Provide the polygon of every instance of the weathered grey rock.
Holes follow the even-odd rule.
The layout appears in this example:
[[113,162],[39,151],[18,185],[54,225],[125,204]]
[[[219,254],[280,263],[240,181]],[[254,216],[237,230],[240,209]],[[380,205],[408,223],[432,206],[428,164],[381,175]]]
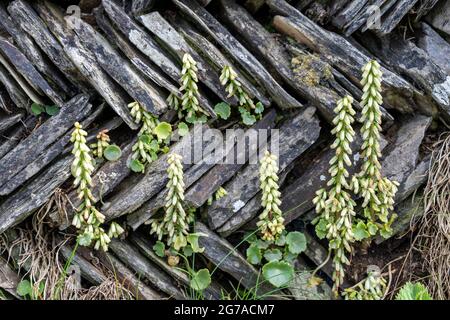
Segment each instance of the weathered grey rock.
[[20,281],[20,278],[16,271],[10,267],[7,260],[0,256],[0,288],[6,291],[17,298],[20,299],[20,298],[16,291],[17,291],[17,287]]
[[157,90],[147,81],[140,76],[127,60],[123,59],[101,34],[94,30],[93,27],[76,17],[71,16],[65,18],[73,27],[82,42],[87,48],[93,52],[98,62],[105,71],[113,78],[138,102],[148,111],[155,115],[159,115],[167,109],[167,105],[164,99],[159,94]]
[[3,66],[4,65],[0,64],[0,83],[2,83],[7,91],[11,99],[17,107],[28,110],[30,109],[29,105],[31,104],[29,99],[25,92],[24,92],[20,86]]
[[28,58],[40,72],[44,75],[51,81],[52,87],[59,91],[61,90],[60,94],[66,99],[67,95],[72,95],[74,92],[67,80],[52,64],[48,57],[44,55],[30,36],[20,28],[16,21],[13,21],[3,6],[0,5],[0,23],[14,40],[16,45]]
[[113,255],[108,253],[99,252],[98,255],[103,263],[117,276],[122,286],[132,292],[136,300],[156,300],[167,299],[167,296],[162,293],[155,290],[147,285],[137,277],[133,271],[132,271],[125,265]]
[[429,23],[436,29],[450,35],[450,3],[447,1],[439,1],[429,14],[427,15],[426,20]]
[[399,128],[395,143],[385,149],[386,155],[381,162],[382,168],[382,174],[386,175],[389,179],[403,183],[416,167],[419,157],[419,148],[425,134],[425,132],[431,123],[432,118],[424,116],[418,115],[408,120]]
[[418,39],[417,44],[420,48],[427,52],[428,56],[433,60],[433,62],[445,71],[447,75],[450,75],[450,44],[446,41],[431,27],[425,23],[420,23],[421,28]]
[[99,66],[94,54],[85,48],[78,37],[64,19],[62,11],[52,3],[45,1],[40,1],[36,4],[36,8],[49,27],[50,27],[54,35],[63,46],[64,51],[79,71],[114,110],[125,122],[131,129],[137,129],[137,125],[131,116],[127,107],[128,97],[122,88]]
[[249,289],[257,289],[258,294],[270,292],[272,289],[268,283],[262,283],[262,279],[258,281],[259,277],[258,272],[255,267],[250,264],[230,243],[217,235],[200,222],[195,223],[195,232],[202,233],[203,235],[199,237],[199,246],[205,248],[203,255],[221,270],[229,274],[245,287]]
[[27,131],[28,131],[34,128],[37,122],[37,118],[33,116],[30,116],[22,122],[13,129],[11,131],[6,137],[6,135],[2,136],[5,138],[0,142],[0,159],[6,154],[14,148],[26,135]]
[[[234,215],[239,214],[239,210],[259,191],[259,164],[250,164],[238,173],[236,177],[224,186],[228,193],[227,196],[215,201],[208,209],[208,223],[213,230],[221,226]],[[310,107],[288,120],[279,128],[280,132],[279,137],[279,171],[281,172],[294,160],[316,141],[319,136],[320,128],[318,120],[315,115],[315,108]]]
[[7,130],[11,127],[15,125],[17,123],[24,117],[23,113],[16,113],[18,114],[8,115],[1,115],[0,118],[0,134]]
[[[4,185],[0,186],[0,195],[8,195],[35,175],[58,156],[63,153],[65,147],[69,144],[72,132],[70,129],[67,133],[41,153],[36,155],[30,164],[29,164],[7,181]],[[95,120],[102,110],[102,108],[99,108],[89,115],[86,119],[80,122],[85,129],[88,126]],[[90,108],[86,108],[84,114],[79,114],[80,120],[90,112]]]
[[91,106],[88,102],[88,97],[84,95],[78,95],[62,106],[60,112],[56,115],[50,118],[43,124],[35,130],[25,139],[11,151],[0,160],[0,172],[2,173],[0,177],[0,186],[3,186],[7,181],[33,161],[35,156],[40,153],[57,140],[72,127],[74,122],[82,120],[90,110]]
[[33,87],[39,94],[44,94],[52,100],[56,104],[61,105],[63,102],[63,98],[57,93],[53,89],[35,68],[25,55],[20,51],[10,42],[4,37],[0,36],[0,50],[9,60],[15,67],[20,74],[28,81],[29,85]]
[[[400,74],[405,76],[411,79],[420,86],[423,91],[427,94],[427,98],[432,97],[440,112],[446,119],[450,119],[450,76],[448,75],[430,59],[426,52],[418,47],[410,41],[405,40],[402,34],[396,32],[388,35],[379,40],[369,35],[361,36],[361,41],[378,57],[394,70]],[[433,102],[430,101],[428,107],[421,110],[425,114],[434,114],[436,108]]]
[[70,165],[72,161],[72,157],[66,157],[59,160],[44,171],[28,184],[6,199],[0,206],[0,234],[9,228],[19,223],[25,219],[46,202],[57,188],[69,178],[70,174]]
[[185,299],[185,296],[181,290],[167,274],[156,267],[132,246],[128,241],[113,239],[109,245],[109,247],[114,254],[125,264],[134,270],[140,278],[145,278],[154,286],[158,289],[166,293],[171,297],[178,299]]
[[[350,80],[360,87],[361,69],[371,58],[354,46],[346,39],[332,32],[323,29],[319,26],[311,21],[298,11],[283,0],[267,0],[266,3],[275,11],[284,16],[276,16],[273,21],[274,26],[277,30],[294,38],[316,52],[320,53],[322,58],[331,65],[339,70]],[[424,99],[423,95],[410,84],[392,72],[382,67],[384,88],[383,95],[386,105],[404,113],[410,113],[417,109],[430,109],[429,102]]]
[[251,53],[231,35],[231,33],[226,29],[207,11],[195,1],[191,0],[173,0],[174,4],[184,13],[190,17],[195,22],[218,43],[220,44],[225,51],[241,64],[243,68],[250,72],[255,79],[261,86],[265,88],[275,102],[282,108],[297,108],[303,105],[291,96],[275,81],[271,75]]
[[131,11],[133,15],[138,16],[147,12],[151,10],[154,5],[156,1],[157,0],[132,0],[132,6]]
[[74,265],[78,267],[81,272],[81,276],[92,284],[95,285],[99,285],[105,281],[106,279],[105,275],[92,264],[76,251],[74,252],[72,247],[66,244],[60,247],[60,252],[66,261],[71,260],[71,266]]
[[405,15],[411,10],[418,1],[419,0],[398,0],[389,12],[388,15],[383,17],[380,33],[383,35],[390,33],[400,22]]
[[20,24],[21,28],[27,32],[34,40],[37,44],[46,54],[51,60],[64,74],[68,79],[86,92],[90,91],[86,81],[66,55],[61,45],[53,36],[43,21],[36,13],[29,3],[22,0],[15,0],[9,4],[8,11],[13,19]]

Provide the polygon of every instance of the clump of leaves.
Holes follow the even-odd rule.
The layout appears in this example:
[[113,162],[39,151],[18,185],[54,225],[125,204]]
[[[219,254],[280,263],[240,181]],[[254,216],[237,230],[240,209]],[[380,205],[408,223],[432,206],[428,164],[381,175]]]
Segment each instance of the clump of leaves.
[[260,162],[260,167],[259,171],[260,177],[260,187],[262,191],[262,197],[261,199],[264,210],[259,216],[259,220],[257,225],[261,231],[261,236],[263,240],[276,240],[283,231],[284,229],[284,218],[282,217],[282,213],[279,207],[281,203],[278,182],[278,178],[277,171],[278,173],[277,157],[266,150],[264,157]]
[[143,108],[138,102],[134,102],[127,105],[131,109],[130,113],[134,118],[136,123],[141,124],[140,130],[138,133],[138,139],[132,148],[132,156],[129,165],[130,169],[135,172],[144,172],[146,165],[154,161],[158,158],[158,153],[168,151],[167,145],[169,142],[170,136],[172,132],[172,128],[170,124],[165,122],[160,122],[156,116],[154,116]]
[[101,226],[106,217],[95,208],[95,202],[90,187],[92,187],[92,180],[91,176],[94,169],[94,164],[93,159],[90,155],[91,151],[86,143],[86,139],[87,133],[77,121],[74,130],[71,136],[71,141],[73,145],[72,153],[74,157],[71,168],[72,174],[75,179],[73,184],[77,189],[78,197],[81,201],[81,205],[78,208],[74,216],[72,223],[80,232],[78,239],[79,245],[88,246],[94,243],[94,247],[97,251],[100,248],[107,252],[111,237],[116,237],[125,231],[116,223],[112,222],[108,235]]
[[26,279],[22,279],[18,284],[16,290],[17,294],[21,297],[25,299],[34,300],[42,299],[42,295],[45,289],[45,283],[42,281],[38,283],[34,286],[33,285],[30,280]]
[[378,62],[373,60],[366,64],[363,69],[363,74],[361,83],[363,86],[363,94],[361,102],[362,112],[362,116],[360,120],[363,124],[361,131],[363,142],[361,149],[361,154],[364,162],[360,173],[352,178],[352,183],[354,192],[363,198],[363,214],[366,221],[362,221],[358,222],[356,232],[357,230],[358,241],[376,235],[378,231],[382,237],[388,238],[392,234],[392,230],[391,226],[396,217],[395,214],[390,215],[390,211],[392,211],[394,206],[394,198],[397,191],[398,183],[382,176],[381,171],[381,165],[378,158],[381,157],[380,146],[381,116],[380,104],[382,104],[381,87],[382,74]]
[[386,292],[387,284],[380,271],[375,269],[367,271],[367,277],[352,287],[345,289],[342,294],[346,300],[382,300]]
[[189,53],[185,53],[182,60],[182,68],[180,81],[181,85],[180,90],[183,94],[180,100],[174,93],[171,93],[167,99],[169,106],[178,111],[178,115],[179,119],[185,119],[187,122],[192,124],[197,123],[204,123],[207,119],[207,113],[200,107],[199,102],[198,78],[197,75],[198,70],[196,62]]
[[45,112],[47,114],[50,116],[51,116],[55,115],[59,113],[60,109],[57,105],[42,105],[37,103],[33,103],[31,106],[31,113],[36,116],[40,115]]
[[351,244],[354,240],[352,228],[355,204],[349,192],[351,189],[347,179],[350,175],[345,167],[351,165],[350,157],[351,153],[350,145],[355,134],[351,125],[354,121],[355,112],[352,107],[353,97],[347,96],[337,102],[337,106],[334,110],[336,116],[333,120],[334,127],[332,131],[336,138],[331,148],[335,150],[335,155],[330,161],[330,167],[329,172],[331,177],[327,184],[331,189],[327,192],[324,188],[317,191],[316,196],[313,201],[316,207],[316,211],[319,215],[313,222],[316,226],[316,232],[319,238],[327,238],[329,241],[329,250],[334,253],[333,263],[334,267],[333,278],[334,284],[333,289],[336,293],[339,287],[343,283],[344,275],[344,265],[351,263],[346,255],[352,252]]
[[[242,85],[238,79],[237,80],[238,76],[231,66],[224,66],[221,73],[220,78],[221,83],[225,88],[226,92],[228,93],[228,97],[236,96],[239,102],[239,107],[238,109],[241,115],[242,120],[245,125],[252,125],[259,119],[260,119],[264,110],[264,107],[261,102],[255,104],[248,94],[242,87]],[[216,108],[219,108],[219,117],[221,113],[226,114],[226,112],[221,112],[225,107],[224,105],[216,106]]]
[[157,236],[159,241],[164,237],[166,237],[166,242],[169,247],[173,246],[173,248],[177,251],[187,246],[187,238],[189,231],[189,224],[195,219],[192,211],[186,211],[183,205],[184,197],[183,164],[182,166],[182,156],[173,153],[169,155],[168,160],[169,165],[167,171],[169,180],[166,186],[167,192],[164,217],[160,218],[151,219],[146,223],[151,224],[151,234],[155,233]]
[[307,244],[306,238],[303,233],[296,231],[289,232],[283,231],[280,235],[277,240],[264,240],[259,238],[255,235],[248,237],[247,242],[250,244],[246,252],[247,260],[254,265],[263,265],[262,272],[265,279],[276,287],[286,286],[293,278],[295,272],[293,263],[300,253],[304,252],[306,250]]
[[418,282],[417,283],[407,282],[402,287],[397,294],[395,298],[395,300],[433,300],[426,287],[422,283]]

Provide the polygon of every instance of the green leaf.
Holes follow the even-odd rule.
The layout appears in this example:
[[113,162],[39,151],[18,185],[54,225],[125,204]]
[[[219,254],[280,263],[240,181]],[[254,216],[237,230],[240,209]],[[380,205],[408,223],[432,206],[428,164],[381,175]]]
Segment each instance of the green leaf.
[[147,134],[143,134],[139,136],[139,140],[143,143],[147,145],[150,145],[153,140],[151,136]]
[[116,161],[120,158],[122,153],[120,147],[116,145],[110,145],[104,149],[104,157],[109,161]]
[[256,114],[262,114],[264,110],[264,107],[262,103],[261,102],[257,102],[259,103],[256,103],[255,108],[255,110],[254,110]]
[[282,259],[282,252],[278,249],[268,249],[270,250],[266,250],[264,254],[264,258],[268,261],[278,261]]
[[284,254],[282,259],[288,263],[292,264],[293,263],[296,258],[297,260],[298,254],[294,254],[289,251],[288,248],[285,248]]
[[22,280],[18,285],[16,291],[18,295],[22,297],[31,296],[32,294],[32,286],[30,281],[28,280]]
[[385,239],[387,239],[391,237],[393,232],[393,231],[390,227],[384,226],[384,227],[380,229],[380,235]]
[[78,234],[77,240],[80,246],[90,246],[93,239],[93,235],[90,233],[85,232],[79,235]]
[[242,120],[244,124],[249,126],[254,124],[256,121],[256,117],[248,112],[248,111],[241,113]]
[[223,102],[216,104],[216,106],[214,108],[215,113],[221,118],[225,120],[229,118],[231,113],[231,110],[230,105],[224,102]]
[[195,290],[198,291],[202,291],[206,289],[210,284],[211,282],[211,277],[208,269],[204,268],[205,269],[200,269],[199,271],[195,272],[192,274],[192,278],[190,282],[190,287]]
[[318,223],[316,224],[315,229],[316,235],[317,235],[319,239],[323,239],[326,237],[327,231],[327,221],[324,219],[320,219]]
[[284,231],[275,241],[275,244],[278,246],[284,246],[286,243],[286,235]]
[[294,254],[298,254],[306,250],[307,244],[306,238],[304,234],[300,232],[296,231],[292,232],[289,232],[286,237],[286,243],[288,246],[289,251]]
[[192,245],[188,245],[184,247],[183,250],[183,254],[185,257],[189,257],[192,256],[193,252],[193,250],[191,246]]
[[59,113],[60,109],[58,106],[54,105],[49,105],[51,106],[45,106],[45,110],[48,115],[53,116]]
[[273,242],[271,241],[266,241],[261,239],[257,239],[257,241],[255,243],[259,249],[267,249],[270,245]]
[[145,167],[139,160],[135,159],[134,159],[130,161],[130,169],[134,172],[138,172],[136,173],[143,172],[144,172],[145,168]]
[[355,240],[360,241],[366,238],[370,237],[370,235],[364,222],[363,221],[359,221],[356,226],[353,226],[353,232]]
[[370,235],[374,236],[377,233],[378,229],[377,225],[369,221],[367,224],[367,229]]
[[262,258],[262,254],[261,251],[256,244],[251,244],[247,250],[246,249],[247,260],[252,264],[256,265],[260,263]]
[[155,127],[154,131],[158,138],[159,139],[163,140],[167,138],[171,135],[172,131],[172,127],[169,123],[165,122],[161,122]]
[[186,123],[182,122],[181,121],[178,125],[178,134],[182,137],[187,135],[188,133],[189,135],[189,128]]
[[155,245],[153,246],[153,250],[157,256],[162,257],[162,258],[165,257],[165,245],[164,243],[160,241],[156,241]]
[[156,152],[159,150],[159,144],[157,140],[152,140],[148,145],[148,147],[151,151]]
[[193,252],[197,253],[201,253],[203,252],[205,248],[200,248],[199,243],[198,245],[198,240],[200,236],[208,236],[205,234],[197,233],[187,234],[187,240],[190,245],[191,245]]
[[414,284],[410,282],[407,282],[400,290],[396,296],[395,300],[432,300],[432,298],[427,289],[423,284],[419,282]]
[[285,286],[291,282],[294,277],[294,268],[289,263],[282,261],[272,261],[265,264],[262,268],[262,273],[265,279],[270,283],[276,287],[280,287]]
[[173,246],[176,251],[177,251],[186,246],[187,244],[187,240],[185,235],[184,234],[180,234],[177,236],[175,236],[175,241],[174,239]]
[[244,239],[247,238],[246,242],[250,243],[250,244],[254,243],[258,240],[256,235],[254,232],[251,236],[250,233],[246,233],[244,236]]
[[44,107],[41,105],[37,103],[32,103],[31,108],[31,113],[36,116],[40,115],[43,111],[44,113]]

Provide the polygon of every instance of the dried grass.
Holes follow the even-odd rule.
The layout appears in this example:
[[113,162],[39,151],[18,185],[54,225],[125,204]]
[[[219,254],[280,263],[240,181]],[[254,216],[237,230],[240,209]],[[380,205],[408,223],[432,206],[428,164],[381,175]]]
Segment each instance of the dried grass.
[[420,222],[421,226],[418,237],[416,248],[422,252],[424,258],[423,269],[428,271],[430,275],[427,285],[430,292],[434,299],[440,299],[445,300],[450,299],[450,134],[446,132],[434,146],[428,180],[424,195],[424,206],[425,210],[424,215]]

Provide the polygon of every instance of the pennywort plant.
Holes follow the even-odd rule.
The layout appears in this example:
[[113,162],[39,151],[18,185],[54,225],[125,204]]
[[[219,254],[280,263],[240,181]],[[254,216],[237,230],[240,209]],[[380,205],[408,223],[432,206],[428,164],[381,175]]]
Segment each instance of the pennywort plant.
[[382,74],[378,62],[373,60],[366,64],[362,69],[363,73],[361,83],[363,86],[363,94],[361,102],[362,112],[362,116],[360,120],[363,124],[361,130],[363,141],[361,149],[361,155],[364,160],[360,174],[353,177],[352,182],[355,193],[363,198],[363,214],[366,221],[359,220],[358,227],[358,241],[376,235],[378,231],[382,237],[388,238],[392,232],[391,226],[396,216],[395,214],[390,215],[390,211],[392,211],[394,206],[394,198],[397,191],[398,183],[382,176],[381,171],[381,165],[378,158],[381,157],[380,146],[381,116],[381,112],[380,107],[382,103],[381,86]]
[[90,146],[92,150],[92,152],[94,156],[99,158],[103,158],[104,152],[104,151],[110,144],[110,138],[108,134],[108,130],[106,129],[99,132],[96,137],[97,141]]
[[306,240],[305,235],[297,231],[286,232],[281,211],[279,207],[281,203],[278,182],[278,168],[276,156],[267,151],[260,162],[260,187],[262,192],[261,199],[261,203],[263,210],[259,217],[257,224],[260,237],[258,237],[256,233],[247,238],[247,242],[250,244],[246,252],[248,261],[255,265],[263,264],[262,269],[262,274],[265,280],[277,287],[285,286],[292,281],[295,272],[293,263],[297,256],[306,249]]
[[166,242],[169,247],[173,247],[177,251],[181,249],[187,245],[187,236],[189,232],[189,225],[193,220],[193,215],[189,210],[187,213],[183,205],[184,197],[184,188],[182,157],[174,153],[169,155],[168,160],[169,165],[167,171],[169,179],[166,188],[168,192],[166,197],[165,212],[162,219],[152,219],[148,222],[151,224],[151,234],[155,233],[160,241],[164,237],[166,237]]
[[171,124],[164,122],[160,122],[158,118],[147,111],[137,102],[133,102],[128,105],[130,109],[130,113],[134,118],[136,123],[141,124],[141,127],[138,133],[138,137],[137,141],[132,148],[132,158],[129,165],[131,170],[135,172],[144,172],[146,165],[154,161],[158,158],[158,153],[168,151],[168,139],[172,131]]
[[220,77],[220,81],[223,86],[225,86],[225,89],[229,97],[236,96],[239,102],[239,111],[241,115],[242,120],[245,125],[251,125],[255,123],[258,117],[259,119],[264,111],[264,107],[261,102],[255,104],[248,94],[242,87],[242,85],[238,79],[238,76],[231,66],[224,66],[221,73]]
[[91,156],[91,151],[86,142],[87,132],[82,127],[80,123],[76,122],[74,131],[72,132],[71,139],[73,146],[72,154],[75,156],[71,167],[72,174],[75,179],[73,184],[77,189],[78,197],[81,201],[80,205],[77,209],[72,222],[75,227],[80,230],[77,242],[81,245],[88,246],[94,243],[94,248],[108,251],[108,245],[112,237],[120,235],[124,231],[116,222],[111,224],[109,236],[101,226],[105,220],[105,216],[98,211],[95,207],[95,201],[91,192],[92,182],[91,176],[94,169],[94,162]]
[[331,177],[327,184],[330,189],[328,192],[325,188],[316,191],[316,197],[313,199],[318,217],[312,221],[316,226],[316,232],[319,238],[327,238],[329,241],[329,248],[330,252],[334,253],[333,263],[334,267],[333,278],[334,284],[333,289],[336,293],[339,286],[343,283],[344,275],[344,265],[348,265],[350,262],[346,255],[352,252],[351,244],[354,240],[352,229],[353,218],[355,214],[354,208],[356,204],[353,200],[350,193],[349,174],[345,166],[351,166],[350,156],[352,152],[350,148],[351,143],[355,134],[352,125],[354,118],[355,112],[352,107],[353,97],[347,96],[337,102],[337,106],[334,110],[336,115],[333,121],[334,128],[331,133],[335,136],[335,140],[331,147],[335,151],[335,155],[330,161],[330,167],[329,172]]
[[387,287],[387,283],[379,270],[369,270],[367,273],[367,277],[355,285],[351,287],[344,290],[342,294],[346,300],[382,300],[385,295]]
[[264,157],[260,162],[260,188],[262,192],[262,196],[261,200],[264,210],[259,216],[259,220],[257,224],[261,231],[261,239],[270,241],[275,240],[280,236],[284,229],[284,218],[282,217],[282,213],[279,207],[281,203],[278,182],[278,178],[277,171],[278,173],[277,157],[266,150]]
[[207,115],[201,107],[200,108],[199,101],[198,78],[197,76],[198,70],[196,62],[189,53],[185,53],[182,59],[182,67],[180,80],[181,84],[180,90],[183,94],[180,100],[174,93],[171,93],[167,99],[168,105],[178,111],[178,117],[181,119],[185,119],[189,123],[204,123],[207,119]]

